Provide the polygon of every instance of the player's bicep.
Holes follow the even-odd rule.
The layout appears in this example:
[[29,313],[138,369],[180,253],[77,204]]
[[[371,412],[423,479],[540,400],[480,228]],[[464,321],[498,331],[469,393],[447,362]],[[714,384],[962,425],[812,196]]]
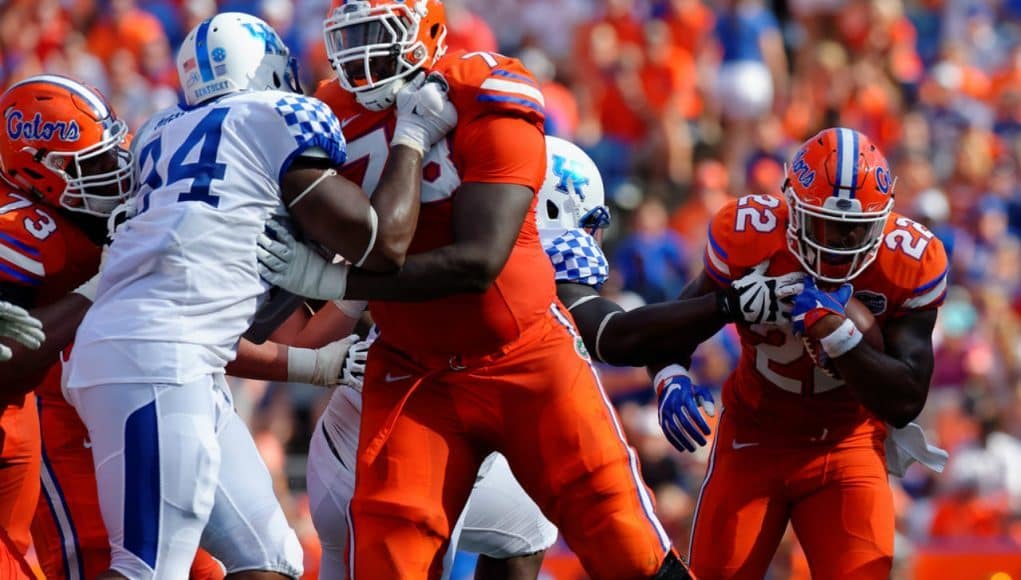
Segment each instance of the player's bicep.
[[465,183],[456,192],[453,203],[453,230],[455,242],[461,249],[465,258],[473,265],[478,275],[489,282],[495,279],[507,261],[523,225],[534,195],[533,190],[521,185],[502,183]]
[[[612,318],[625,311],[619,305],[612,301],[601,297],[590,287],[585,287],[593,292],[587,299],[575,300],[575,306],[569,309],[587,349],[599,362],[608,362],[604,355],[603,336]],[[558,295],[562,294],[559,288],[564,285],[558,285]]]
[[366,194],[358,185],[328,169],[322,168],[322,162],[301,160],[294,163],[281,179],[281,189],[285,205],[304,234],[308,237],[322,244],[332,251],[355,263],[365,258],[362,266],[368,269],[387,270],[387,265],[376,259],[372,252],[374,242],[377,219]]
[[933,372],[934,360],[932,336],[936,321],[937,313],[936,309],[909,312],[888,321],[884,327],[883,334],[886,353],[892,357],[903,362],[912,368],[918,374],[919,378],[927,384]]

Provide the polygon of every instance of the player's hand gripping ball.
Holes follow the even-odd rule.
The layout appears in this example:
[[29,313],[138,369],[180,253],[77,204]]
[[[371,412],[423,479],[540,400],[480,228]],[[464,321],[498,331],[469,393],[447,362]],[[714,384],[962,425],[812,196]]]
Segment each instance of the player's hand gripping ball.
[[[863,336],[862,340],[877,350],[884,351],[884,342],[882,332],[873,314],[864,303],[851,296],[844,308],[844,313],[857,327]],[[841,378],[832,360],[822,348],[821,343],[817,340],[804,336],[802,339],[806,349],[815,364],[833,378],[837,379]]]

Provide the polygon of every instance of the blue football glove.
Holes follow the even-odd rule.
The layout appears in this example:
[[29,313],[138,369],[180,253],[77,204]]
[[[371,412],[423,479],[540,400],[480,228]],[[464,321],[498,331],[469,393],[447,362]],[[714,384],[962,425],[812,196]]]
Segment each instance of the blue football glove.
[[715,402],[709,388],[694,385],[686,369],[679,365],[669,365],[657,374],[655,381],[659,402],[658,410],[660,425],[666,437],[678,451],[695,451],[696,445],[703,446],[707,443],[705,436],[711,434],[711,429],[701,414],[702,409],[710,417],[715,416]]
[[791,313],[792,321],[792,330],[796,336],[804,336],[807,330],[824,317],[831,314],[846,318],[845,307],[852,295],[853,289],[852,284],[846,283],[836,290],[831,292],[820,290],[812,277],[807,277],[804,282],[804,289],[795,298]]

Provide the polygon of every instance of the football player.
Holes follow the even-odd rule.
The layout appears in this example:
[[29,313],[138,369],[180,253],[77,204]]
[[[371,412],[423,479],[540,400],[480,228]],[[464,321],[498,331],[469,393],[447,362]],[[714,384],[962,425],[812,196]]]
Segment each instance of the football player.
[[123,225],[109,249],[94,303],[78,329],[65,392],[89,430],[103,514],[112,547],[112,563],[104,577],[183,578],[199,543],[224,564],[230,578],[297,578],[302,572],[301,548],[274,496],[270,478],[241,419],[236,415],[222,374],[267,292],[256,268],[256,240],[268,218],[290,216],[299,228],[334,252],[354,257],[365,269],[385,271],[400,267],[417,212],[422,154],[453,125],[456,113],[436,83],[408,87],[398,96],[398,119],[391,141],[391,156],[371,203],[360,187],[330,169],[345,160],[345,144],[337,118],[320,102],[297,92],[294,63],[279,36],[263,20],[242,13],[222,13],[198,24],[186,37],[176,60],[187,103],[154,116],[134,139],[140,184],[134,199],[135,215]]
[[[15,84],[0,96],[5,129],[0,138],[0,168],[4,181],[0,211],[0,297],[29,310],[40,321],[46,337],[33,348],[11,344],[13,359],[0,364],[0,380],[4,395],[3,432],[4,462],[0,521],[17,547],[26,551],[40,490],[40,461],[46,488],[40,508],[48,501],[64,501],[50,494],[56,485],[68,485],[68,478],[78,478],[72,467],[64,462],[61,439],[73,437],[78,450],[87,438],[60,392],[58,353],[69,344],[77,324],[89,305],[90,284],[83,284],[95,275],[106,230],[106,216],[131,190],[131,158],[124,145],[129,132],[100,95],[73,80],[55,75],[40,75]],[[59,545],[39,530],[35,535],[40,558],[50,574],[50,556],[60,558]],[[79,505],[88,492],[75,483],[66,503]],[[59,475],[51,471],[51,452],[60,458]],[[43,417],[43,437],[40,443],[40,411]],[[23,473],[14,478],[15,469]]]
[[[894,515],[883,443],[892,427],[904,428],[923,408],[933,368],[932,330],[947,287],[947,257],[939,240],[920,224],[893,212],[894,179],[883,155],[865,135],[850,129],[831,127],[812,137],[797,150],[788,169],[782,197],[749,194],[724,206],[711,220],[703,273],[681,294],[686,298],[713,293],[745,274],[755,275],[768,287],[784,286],[790,273],[808,273],[792,302],[767,292],[762,293],[763,319],[738,326],[743,348],[739,364],[723,386],[723,407],[705,480],[698,498],[689,561],[698,578],[762,578],[789,521],[804,548],[814,578],[888,578],[893,557]],[[870,345],[844,309],[851,294],[870,308],[882,330],[883,350]],[[657,388],[668,395],[689,388],[690,381],[668,365],[656,377]],[[816,365],[804,342],[821,350]],[[721,323],[692,331],[701,333],[717,331]]]
[[351,155],[340,171],[372,191],[388,158],[385,144],[394,124],[394,101],[402,86],[427,72],[443,76],[459,116],[456,129],[427,152],[422,173],[422,203],[416,233],[402,270],[380,275],[315,259],[304,250],[278,261],[273,283],[297,294],[322,299],[367,299],[380,332],[367,357],[354,495],[351,502],[350,567],[355,578],[439,576],[451,532],[472,489],[481,463],[493,451],[502,451],[524,489],[559,528],[590,574],[598,578],[687,577],[687,573],[653,511],[652,499],[639,474],[636,457],[624,439],[616,415],[601,390],[582,343],[556,296],[552,267],[540,243],[534,219],[535,195],[545,176],[544,99],[532,76],[518,61],[494,53],[446,53],[444,7],[438,0],[337,0],[325,23],[327,53],[339,78],[316,92],[344,122]]
[[[132,156],[125,146],[131,135],[100,94],[70,78],[42,74],[13,85],[0,98],[0,109],[7,120],[7,134],[0,136],[0,166],[6,184],[0,212],[0,294],[33,309],[28,313],[14,305],[3,311],[16,316],[14,329],[40,342],[9,350],[15,361],[0,364],[0,380],[6,395],[25,398],[30,404],[18,407],[23,417],[39,416],[30,429],[7,430],[4,445],[35,440],[33,478],[21,480],[38,502],[21,493],[7,499],[3,513],[12,517],[31,511],[31,538],[46,578],[94,578],[110,565],[110,547],[99,509],[88,433],[72,407],[64,400],[60,389],[61,367],[57,360],[67,354],[75,331],[94,295],[101,246],[108,234],[108,214],[131,191]],[[193,578],[223,578],[219,567],[204,554],[198,554],[191,570]],[[28,544],[28,520],[23,526],[5,524],[24,550]],[[6,490],[17,480],[3,475]]]

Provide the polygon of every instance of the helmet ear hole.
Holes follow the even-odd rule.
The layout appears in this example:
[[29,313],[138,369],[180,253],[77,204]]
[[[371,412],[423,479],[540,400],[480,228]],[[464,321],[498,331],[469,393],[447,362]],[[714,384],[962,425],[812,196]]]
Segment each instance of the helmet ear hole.
[[430,36],[435,39],[438,35],[440,26],[439,23],[437,23],[432,25],[430,29]]
[[282,82],[277,72],[274,71],[272,77],[273,79],[274,87],[278,89],[282,87]]
[[551,200],[546,200],[546,211],[547,215],[550,220],[554,220],[558,219],[560,211],[558,206]]

